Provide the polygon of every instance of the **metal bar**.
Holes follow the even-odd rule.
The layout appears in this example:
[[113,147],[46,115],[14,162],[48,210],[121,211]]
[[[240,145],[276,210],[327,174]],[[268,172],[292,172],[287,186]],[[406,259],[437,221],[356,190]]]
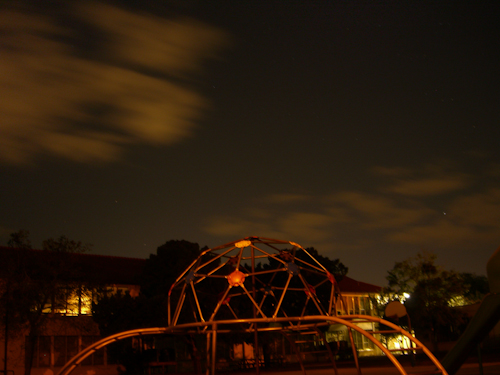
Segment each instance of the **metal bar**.
[[228,287],[225,292],[223,296],[218,302],[211,317],[210,317],[209,321],[213,321],[215,317],[215,316],[219,310],[227,296],[227,295],[232,287],[230,286],[232,285],[228,285]]
[[[254,324],[254,354],[256,369],[256,374],[259,375],[260,373],[260,361],[259,350],[258,329],[257,324]],[[252,271],[252,295],[254,302],[256,297],[255,280],[255,265],[254,250],[255,252],[254,246],[251,247],[252,265],[251,263]],[[257,313],[256,312],[256,308],[261,312],[263,316],[265,316],[262,311],[260,307],[255,303],[252,309],[253,311],[253,318],[256,318]]]
[[291,346],[294,351],[300,365],[303,375],[306,375],[305,367],[304,366],[301,355],[294,341],[290,340],[292,339],[286,334],[284,332],[283,335],[289,342]]
[[[406,371],[390,351],[378,341],[375,337],[356,325],[352,320],[359,319],[366,321],[378,322],[393,328],[413,341],[417,346],[421,346],[424,352],[437,368],[441,371],[443,375],[447,375],[446,371],[443,367],[430,351],[417,340],[404,330],[390,322],[376,317],[356,315],[350,316],[333,316],[311,315],[302,317],[281,317],[232,320],[222,320],[217,322],[218,325],[226,325],[248,323],[246,324],[268,323],[273,322],[280,323],[284,322],[290,324],[297,322],[305,323],[310,322],[313,327],[320,325],[325,325],[331,323],[338,323],[358,332],[374,343],[391,361],[402,375],[407,375]],[[79,363],[89,356],[96,350],[116,341],[135,336],[155,334],[182,334],[191,333],[190,329],[213,326],[214,322],[195,322],[166,327],[158,327],[132,330],[119,333],[105,338],[91,345],[80,352],[61,368],[58,375],[67,375],[76,367],[76,363]],[[297,326],[288,326],[283,329],[300,331]],[[307,328],[310,325],[304,324],[301,329]],[[234,330],[221,331],[219,332],[234,332]],[[267,330],[267,328],[258,330]],[[196,331],[192,333],[200,333]]]
[[211,333],[212,332],[208,331],[206,337],[206,369],[205,371],[206,375],[212,375],[210,374],[211,362]]
[[288,278],[286,284],[281,295],[278,303],[274,312],[273,317],[274,318],[277,316],[278,312],[281,307],[282,302],[286,293],[287,288],[291,280],[292,276],[290,273]]
[[307,262],[301,259],[297,258],[296,259],[302,263],[307,265],[317,270],[327,272],[326,268],[313,257],[310,254],[307,250],[301,247],[302,250],[312,259],[320,266],[318,267],[314,266],[314,265]]
[[319,313],[322,314],[328,315],[324,310],[322,306],[318,303],[316,296],[309,290],[309,284],[306,282],[301,274],[298,275],[303,284],[306,289],[306,293],[308,293],[308,297],[310,297],[318,310]]
[[260,308],[257,303],[253,298],[246,288],[245,288],[244,284],[240,284],[240,287],[243,288],[243,289],[253,304],[257,309],[262,316],[262,317],[266,318],[266,316],[262,310]]
[[359,364],[356,346],[355,345],[353,336],[351,328],[348,328],[349,336],[351,344],[351,346],[355,363],[357,369],[358,375],[361,375],[361,370]]
[[[177,305],[176,309],[174,313],[174,322],[173,324],[175,325],[177,321],[179,312],[182,308],[185,298],[185,292],[186,284],[184,284],[181,293],[181,297],[178,302]],[[168,324],[171,325],[171,318],[170,313],[171,311],[170,306],[171,294],[172,288],[169,292],[168,297]]]
[[185,274],[189,272],[194,265],[198,262],[198,258],[194,260],[185,270],[175,281],[172,285],[169,291],[170,292],[178,283],[184,276]]
[[216,363],[216,355],[217,349],[216,351],[217,345],[217,323],[213,323],[212,326],[212,351],[211,358],[212,356],[211,369],[211,375],[215,375]]
[[194,300],[196,303],[196,307],[198,310],[199,315],[200,313],[200,318],[203,323],[205,320],[205,318],[203,318],[203,312],[201,311],[200,302],[199,300],[198,302],[198,295],[196,294],[196,290],[194,287],[194,286],[193,282],[190,282],[191,288],[193,290],[193,294]]
[[[334,297],[335,285],[336,281],[335,281],[330,284],[332,284],[331,286],[329,303],[328,312],[329,315],[337,315],[336,306],[336,301]],[[335,306],[335,310],[332,314],[332,311]]]
[[[198,266],[195,271],[197,271],[203,268],[207,265],[222,257],[235,249],[235,247],[232,247],[226,251],[216,256],[203,264]],[[199,279],[195,282],[196,284],[200,282],[206,278],[206,277],[210,276],[225,265],[225,263],[221,263],[220,265]],[[201,260],[201,255],[200,258]]]
[[177,306],[174,316],[173,322],[170,324],[175,325],[176,325],[181,311],[186,297],[185,293],[182,293],[181,297]]
[[336,364],[335,357],[332,352],[330,347],[327,342],[325,334],[318,328],[316,326],[316,330],[319,336],[320,335],[322,337],[323,341],[328,353],[330,359],[332,363],[334,369],[335,375],[338,375],[338,372]]

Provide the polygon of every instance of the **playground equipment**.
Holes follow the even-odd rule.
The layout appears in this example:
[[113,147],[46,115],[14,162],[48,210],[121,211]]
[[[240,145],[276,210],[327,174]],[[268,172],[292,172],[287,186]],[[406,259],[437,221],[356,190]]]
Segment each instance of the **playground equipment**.
[[[396,356],[379,340],[381,332],[362,329],[362,323],[368,322],[380,324],[390,328],[390,332],[405,336],[411,344],[409,347],[396,349],[400,352],[412,353],[418,351],[424,352],[436,367],[436,374],[447,374],[446,370],[426,347],[409,333],[388,321],[369,315],[340,315],[343,299],[334,275],[330,272],[302,246],[294,242],[258,237],[247,237],[203,252],[177,279],[169,291],[168,326],[122,332],[103,339],[86,348],[67,363],[58,374],[67,375],[87,357],[96,351],[114,342],[130,337],[163,334],[204,335],[206,339],[206,375],[215,375],[217,368],[217,338],[225,334],[253,334],[254,365],[258,375],[261,364],[259,360],[259,337],[266,332],[278,332],[285,336],[296,350],[295,355],[303,373],[306,373],[301,354],[291,338],[291,334],[315,332],[326,343],[324,333],[331,324],[344,326],[348,332],[354,362],[359,375],[361,370],[353,337],[353,331],[362,335],[384,354],[401,374],[408,374]],[[329,346],[326,345],[335,375],[339,372],[335,363],[335,357]]]

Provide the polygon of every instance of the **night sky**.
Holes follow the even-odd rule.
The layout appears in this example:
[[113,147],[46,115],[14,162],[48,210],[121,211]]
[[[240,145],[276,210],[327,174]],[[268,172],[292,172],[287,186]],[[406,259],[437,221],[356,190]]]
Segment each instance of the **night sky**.
[[250,235],[298,242],[348,266],[351,278],[384,286],[386,273],[395,263],[424,251],[436,253],[439,265],[462,272],[485,274],[486,262],[500,244],[500,151],[499,12],[494,2],[480,1],[126,1],[1,1],[0,28],[0,244],[5,246],[12,231],[29,229],[34,247],[40,248],[42,240],[62,235],[91,244],[93,254],[146,258],[169,239],[182,239],[213,247]]

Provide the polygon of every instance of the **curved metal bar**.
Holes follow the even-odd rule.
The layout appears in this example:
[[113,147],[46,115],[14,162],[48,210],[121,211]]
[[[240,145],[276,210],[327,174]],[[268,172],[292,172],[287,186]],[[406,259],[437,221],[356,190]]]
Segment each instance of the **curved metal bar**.
[[349,338],[350,340],[352,352],[354,360],[358,375],[361,375],[361,371],[359,363],[358,356],[354,339],[352,332],[352,330],[349,326],[348,328]]
[[[245,323],[249,324],[268,323],[274,322],[278,323],[283,322],[314,322],[337,323],[345,326],[360,333],[376,345],[389,359],[402,375],[408,375],[403,367],[391,352],[385,347],[370,333],[351,322],[352,320],[359,319],[381,323],[390,327],[407,337],[421,348],[431,361],[436,365],[443,375],[447,375],[446,370],[425,346],[403,329],[383,319],[371,316],[363,315],[335,316],[313,315],[315,316],[293,317],[259,318],[249,319],[241,319],[223,320],[215,322],[199,322],[182,324],[174,327],[160,327],[130,330],[115,334],[100,340],[80,352],[61,368],[58,375],[68,375],[79,364],[86,358],[98,350],[114,342],[130,337],[146,335],[176,333],[177,332],[185,332],[189,329],[193,328],[206,327],[215,323],[219,326]],[[300,331],[296,325],[295,330]]]
[[156,328],[138,329],[127,331],[112,335],[100,340],[86,348],[81,351],[77,354],[69,361],[62,367],[58,374],[63,375],[71,373],[72,370],[86,358],[91,355],[96,351],[112,343],[126,338],[144,335],[161,334],[166,333],[170,329],[163,327],[154,327]]
[[444,367],[424,345],[417,339],[408,332],[404,330],[400,327],[388,321],[381,318],[371,316],[359,315],[350,315],[348,316],[342,316],[344,319],[347,318],[350,320],[355,319],[364,319],[370,321],[381,323],[392,328],[407,337],[412,343],[416,344],[417,348],[420,348],[440,371],[444,374],[447,375],[447,373]]

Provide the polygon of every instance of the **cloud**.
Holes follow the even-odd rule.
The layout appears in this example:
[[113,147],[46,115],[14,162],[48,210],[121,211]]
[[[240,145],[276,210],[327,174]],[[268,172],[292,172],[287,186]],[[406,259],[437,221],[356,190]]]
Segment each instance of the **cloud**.
[[485,231],[500,229],[500,189],[496,188],[492,188],[482,192],[459,197],[449,206],[448,215],[458,221],[461,226],[472,227]]
[[287,234],[276,229],[270,221],[264,221],[247,214],[236,217],[230,216],[216,216],[209,219],[203,229],[207,233],[214,236],[224,238],[243,238],[249,236],[259,236],[278,239],[288,238]]
[[352,222],[356,221],[359,227],[366,229],[397,228],[414,224],[430,218],[435,215],[436,211],[422,206],[418,203],[414,201],[404,202],[398,201],[391,197],[360,192],[341,192],[331,196],[332,209],[337,209],[338,206],[344,207],[344,216],[350,218],[345,222]]
[[[72,18],[78,18],[82,28],[58,26],[52,17],[40,13],[6,9],[0,16],[0,87],[2,91],[0,133],[0,162],[12,164],[31,163],[41,155],[49,155],[82,162],[95,161],[113,161],[120,158],[127,146],[134,144],[168,145],[192,135],[197,120],[202,116],[210,104],[190,86],[190,78],[199,73],[204,59],[211,58],[227,43],[228,38],[222,31],[189,19],[169,20],[132,12],[96,2],[83,2],[67,5]],[[94,29],[99,37],[93,51],[78,46],[73,40],[96,37],[84,34],[88,28]]]
[[379,188],[384,192],[409,197],[426,197],[442,195],[463,190],[471,185],[471,180],[470,176],[457,170],[458,166],[446,160],[442,160],[432,164],[428,164],[416,169],[397,167],[390,167],[378,166],[371,168],[370,173],[381,181]]
[[399,243],[423,246],[427,246],[431,248],[435,248],[450,247],[454,246],[461,247],[471,240],[477,238],[478,234],[473,227],[459,225],[443,217],[442,219],[433,221],[427,224],[409,227],[404,230],[398,231],[393,231],[386,237],[391,241]]
[[447,176],[447,177],[410,180],[403,180],[388,188],[387,191],[403,195],[412,196],[424,196],[439,195],[448,193],[466,188],[468,185],[468,181],[462,176]]
[[44,150],[48,151],[52,154],[58,156],[75,161],[84,162],[95,160],[104,160],[109,161],[116,160],[120,154],[120,150],[117,145],[120,139],[111,135],[101,134],[98,133],[94,134],[89,133],[76,135],[46,132],[42,137],[38,139],[38,143]]
[[227,37],[219,30],[189,18],[168,20],[147,14],[138,14],[102,3],[93,3],[93,5],[80,7],[78,11],[99,28],[107,33],[113,47],[113,55],[117,61],[124,61],[131,65],[136,65],[143,68],[156,69],[161,67],[168,70],[169,74],[181,76],[188,72],[200,69],[203,58],[216,56],[216,49]]
[[264,199],[270,203],[282,204],[287,203],[305,202],[309,201],[312,197],[308,195],[303,194],[289,193],[281,193],[279,194],[271,194]]
[[411,175],[412,171],[410,169],[401,167],[392,167],[380,166],[376,166],[372,168],[371,169],[371,173],[375,175],[379,175],[389,177],[398,177],[398,178],[405,175]]
[[[325,195],[281,193],[260,198],[240,210],[237,217],[230,215],[218,217],[205,227],[206,233],[227,238],[238,234],[244,236],[251,234],[296,241],[306,246],[324,247],[326,252],[333,248],[351,251],[367,250],[371,252],[378,248],[422,247],[432,249],[473,247],[482,242],[500,242],[500,189],[474,186],[474,181],[482,178],[436,168],[424,167],[415,170],[405,169],[399,171],[412,182],[402,184],[399,173],[385,173],[386,178],[373,185],[371,191],[334,191]],[[394,194],[396,189],[402,194]]]
[[323,213],[303,212],[292,212],[291,214],[285,215],[277,220],[277,224],[282,232],[291,235],[295,238],[301,239],[306,238],[312,243],[316,243],[328,239],[331,235],[331,225],[333,221],[331,216]]

